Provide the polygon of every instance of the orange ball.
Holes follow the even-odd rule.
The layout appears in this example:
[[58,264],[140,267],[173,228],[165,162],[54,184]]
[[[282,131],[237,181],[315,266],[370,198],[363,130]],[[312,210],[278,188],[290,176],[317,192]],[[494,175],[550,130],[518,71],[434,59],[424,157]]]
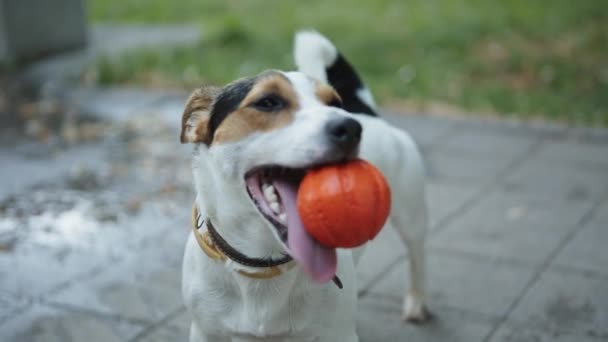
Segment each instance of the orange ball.
[[377,235],[386,221],[390,212],[391,202],[390,188],[384,176],[374,165],[362,160],[358,159],[347,163],[329,165],[310,170],[303,179],[298,190],[297,203],[298,211],[305,229],[321,244],[333,248],[352,248],[363,244]]

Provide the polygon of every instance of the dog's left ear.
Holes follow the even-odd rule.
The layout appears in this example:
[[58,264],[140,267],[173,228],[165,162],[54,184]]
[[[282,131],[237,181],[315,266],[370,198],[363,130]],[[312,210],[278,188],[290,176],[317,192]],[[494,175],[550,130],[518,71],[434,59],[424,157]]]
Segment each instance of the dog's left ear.
[[196,143],[207,142],[208,124],[213,103],[216,97],[220,93],[220,88],[211,86],[206,86],[195,90],[190,96],[186,103],[182,118],[182,129],[180,139],[181,143]]

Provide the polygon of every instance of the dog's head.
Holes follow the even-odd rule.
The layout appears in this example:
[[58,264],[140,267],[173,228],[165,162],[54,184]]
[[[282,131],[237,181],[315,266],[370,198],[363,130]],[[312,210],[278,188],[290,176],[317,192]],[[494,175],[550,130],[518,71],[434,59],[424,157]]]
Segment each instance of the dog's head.
[[[341,99],[332,87],[298,72],[267,71],[256,76],[235,81],[222,88],[202,88],[195,91],[188,100],[182,119],[181,143],[198,143],[198,149],[204,149],[206,155],[204,163],[216,171],[215,181],[238,186],[242,190],[238,202],[247,202],[255,208],[260,218],[285,250],[297,259],[302,254],[307,254],[302,258],[313,258],[317,246],[308,242],[301,242],[302,225],[296,210],[296,195],[299,184],[308,169],[319,165],[349,160],[357,157],[362,130],[361,124],[341,108]],[[319,280],[325,280],[329,275],[317,270],[316,275]],[[309,260],[308,268],[322,267]]]

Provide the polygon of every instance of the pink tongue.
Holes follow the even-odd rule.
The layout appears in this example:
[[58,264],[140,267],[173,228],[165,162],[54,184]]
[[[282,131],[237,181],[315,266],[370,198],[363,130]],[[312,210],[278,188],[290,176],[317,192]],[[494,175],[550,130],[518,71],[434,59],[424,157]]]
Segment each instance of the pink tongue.
[[334,276],[336,272],[337,262],[337,258],[335,249],[326,247],[319,244],[305,229],[298,212],[297,207],[297,187],[283,180],[276,180],[272,183],[279,194],[285,210],[286,210],[288,223],[288,245],[291,251],[292,257],[302,265],[304,269],[316,282],[323,283],[330,281]]

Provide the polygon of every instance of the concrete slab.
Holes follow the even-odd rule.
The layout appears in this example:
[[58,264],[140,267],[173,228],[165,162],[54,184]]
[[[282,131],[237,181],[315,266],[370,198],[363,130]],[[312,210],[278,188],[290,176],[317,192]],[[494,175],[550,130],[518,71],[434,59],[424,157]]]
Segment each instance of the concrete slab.
[[[462,311],[481,314],[491,317],[498,317],[506,312],[509,306],[518,296],[535,271],[528,267],[504,263],[487,258],[481,259],[467,258],[460,256],[430,252],[428,258],[428,291],[430,307],[441,313],[441,307],[455,308]],[[403,296],[404,292],[403,284],[406,279],[407,264],[400,262],[388,274],[369,290],[370,295],[377,294],[393,297],[398,303]]]
[[0,292],[0,325],[6,320],[13,316],[17,312],[25,307],[30,304],[31,300],[27,299],[23,297],[19,297],[9,293]]
[[[162,91],[149,91],[132,88],[113,88],[109,89],[89,88],[85,88],[71,91],[68,99],[70,106],[79,112],[95,116],[102,119],[115,122],[124,122],[132,118],[146,109],[162,103],[164,99],[168,97],[167,93]],[[177,115],[176,121],[179,119],[179,115]]]
[[578,334],[554,332],[526,327],[519,325],[508,324],[501,327],[489,341],[492,342],[597,342],[603,340],[593,336],[587,336]]
[[137,254],[122,262],[112,265],[105,270],[73,284],[50,296],[49,301],[53,303],[57,303],[114,316],[152,323],[160,320],[181,307],[181,257],[176,256],[184,251],[170,249],[169,256],[163,256],[164,248],[155,248],[147,252]]
[[462,313],[446,310],[437,313],[436,319],[424,325],[419,326],[405,323],[400,320],[401,310],[400,302],[387,297],[377,296],[371,296],[362,300],[359,305],[357,328],[361,342],[391,341],[444,342],[465,342],[482,341],[484,336],[488,333],[491,327],[491,321],[479,317],[463,315]]
[[577,165],[603,166],[608,167],[608,144],[599,143],[593,143],[585,141],[571,140],[559,140],[557,141],[549,141],[542,146],[536,154],[536,159],[543,160],[566,163]]
[[[143,116],[153,116],[163,121],[178,134],[181,130],[181,120],[184,108],[189,94],[185,93],[176,93],[166,97],[159,103],[155,103],[139,111]],[[176,133],[176,140],[178,136]]]
[[606,247],[606,241],[608,241],[608,222],[589,225],[582,230],[573,240],[569,242],[561,253],[557,257],[554,263],[562,266],[571,267],[585,271],[590,271],[600,273],[608,276],[608,250]]
[[502,188],[508,191],[516,191],[534,193],[537,195],[555,198],[579,200],[596,200],[600,198],[608,188],[608,167],[601,166],[577,165],[572,165],[569,163],[557,162],[545,160],[538,160],[533,157],[519,168],[508,175],[505,180]]
[[470,253],[519,261],[538,266],[544,262],[569,232],[577,229],[577,225],[580,220],[591,208],[594,203],[587,201],[577,201],[558,199],[553,199],[518,193],[504,193],[495,191],[480,200],[478,204],[465,213],[455,219],[444,229],[431,239],[430,246],[434,248]]
[[[38,184],[43,183],[57,182],[58,179],[62,179],[70,176],[70,173],[84,168],[102,170],[104,169],[103,156],[104,151],[95,147],[86,145],[64,150],[55,150],[39,145],[34,148],[38,151],[27,150],[36,156],[28,156],[28,151],[19,151],[22,153],[15,153],[15,147],[0,149],[0,160],[2,160],[2,168],[0,168],[0,179],[10,179],[10,182],[4,182],[0,188],[0,201],[8,196]],[[43,155],[39,155],[42,151]]]
[[510,321],[524,323],[537,329],[558,333],[571,333],[586,336],[592,336],[608,338],[608,286],[608,278],[586,276],[576,273],[563,272],[549,269],[550,270],[542,274],[540,278],[525,295],[508,318]]
[[436,145],[435,150],[439,150],[445,154],[456,155],[460,155],[465,154],[470,157],[484,157],[487,159],[498,160],[503,159],[511,159],[526,152],[538,140],[533,136],[529,136],[513,135],[508,132],[504,132],[493,130],[487,130],[483,127],[479,127],[474,125],[467,125],[461,124],[453,133],[445,137],[441,142]]
[[32,244],[22,244],[10,253],[0,253],[0,291],[8,293],[18,297],[37,297],[43,295],[56,288],[65,284],[76,277],[84,275],[98,267],[104,262],[104,258],[98,254],[75,251],[68,249],[61,249],[47,248]]
[[417,144],[424,150],[436,143],[441,143],[439,140],[450,132],[454,125],[454,121],[448,119],[419,116],[410,116],[393,113],[381,113],[382,117],[385,117],[388,121],[409,133]]
[[498,175],[506,169],[513,160],[507,157],[503,158],[497,155],[492,158],[465,154],[457,154],[440,150],[430,150],[423,156],[426,166],[427,174],[432,181],[448,183],[465,184],[473,186],[480,186],[488,184],[494,181]]
[[94,342],[119,342],[126,341],[135,336],[144,326],[133,322],[96,316],[83,312],[72,311],[40,304],[36,304],[0,325],[0,341],[9,341],[48,342],[79,342],[83,341]]
[[427,202],[429,209],[429,225],[431,229],[437,228],[437,224],[448,217],[456,214],[459,209],[460,208],[473,198],[473,197],[479,190],[479,186],[474,184],[457,184],[438,182],[429,182],[427,185]]
[[381,231],[374,241],[366,245],[363,253],[357,267],[357,279],[359,291],[364,291],[368,289],[370,285],[376,282],[388,269],[391,265],[399,259],[406,260],[406,249],[395,229],[391,227],[387,227]]
[[173,318],[162,324],[155,326],[152,330],[138,338],[137,338],[132,341],[143,342],[154,342],[177,341],[188,341],[191,318],[188,312],[183,309],[180,314],[177,315]]

